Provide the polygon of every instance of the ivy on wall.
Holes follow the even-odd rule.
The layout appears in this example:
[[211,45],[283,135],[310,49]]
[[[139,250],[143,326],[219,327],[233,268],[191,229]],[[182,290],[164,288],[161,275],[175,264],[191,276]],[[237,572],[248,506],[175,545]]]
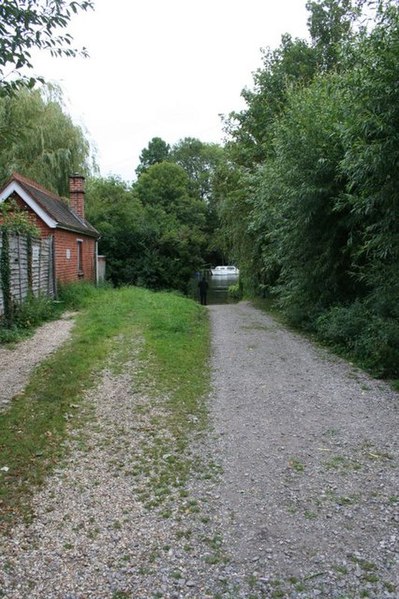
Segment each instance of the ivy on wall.
[[2,244],[0,258],[0,278],[4,304],[4,325],[7,327],[11,327],[13,320],[13,307],[12,302],[10,281],[11,279],[9,253],[9,231],[5,228],[2,232]]
[[18,209],[14,202],[7,204],[0,205],[0,234],[2,238],[2,243],[0,255],[0,286],[2,291],[4,304],[4,312],[3,323],[5,327],[9,328],[13,325],[14,307],[11,291],[10,245],[10,234],[19,234],[26,235],[28,239],[28,246],[31,247],[31,240],[33,236],[38,236],[39,232],[37,228],[29,219],[28,215],[22,211]]

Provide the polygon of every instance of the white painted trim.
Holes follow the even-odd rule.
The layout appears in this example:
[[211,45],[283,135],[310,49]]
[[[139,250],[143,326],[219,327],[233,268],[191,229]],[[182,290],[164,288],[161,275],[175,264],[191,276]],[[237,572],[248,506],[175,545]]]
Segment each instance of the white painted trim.
[[9,198],[12,194],[12,193],[16,192],[21,198],[35,213],[49,228],[56,228],[58,223],[45,212],[26,191],[22,188],[18,182],[12,181],[0,194],[0,202],[3,202]]

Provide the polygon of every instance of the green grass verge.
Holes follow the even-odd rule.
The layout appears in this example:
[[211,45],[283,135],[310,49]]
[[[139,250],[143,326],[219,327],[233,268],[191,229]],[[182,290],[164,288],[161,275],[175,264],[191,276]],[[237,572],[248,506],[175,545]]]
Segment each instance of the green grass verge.
[[136,288],[123,288],[118,290],[100,289],[84,294],[84,307],[79,313],[70,341],[37,369],[26,389],[12,401],[8,409],[0,415],[0,530],[8,528],[19,514],[29,516],[29,498],[35,486],[40,485],[51,470],[62,458],[65,450],[62,442],[66,436],[71,413],[75,415],[78,424],[79,405],[84,391],[94,385],[97,379],[96,375],[106,363],[112,353],[117,350],[119,369],[129,358],[129,348],[134,347],[134,338],[144,339],[141,349],[141,357],[147,365],[143,376],[151,381],[156,391],[168,393],[171,416],[171,426],[180,433],[184,445],[187,417],[190,413],[202,419],[205,415],[202,400],[210,385],[207,364],[209,353],[209,330],[206,311],[194,302],[170,293],[156,293]]

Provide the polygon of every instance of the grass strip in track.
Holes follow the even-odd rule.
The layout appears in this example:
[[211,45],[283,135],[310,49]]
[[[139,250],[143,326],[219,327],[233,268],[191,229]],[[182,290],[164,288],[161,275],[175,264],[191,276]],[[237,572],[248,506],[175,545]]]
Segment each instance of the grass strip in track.
[[19,515],[29,516],[29,498],[35,486],[42,484],[51,469],[59,463],[64,453],[63,441],[67,435],[71,412],[78,422],[79,407],[84,391],[96,384],[96,375],[106,364],[113,352],[118,348],[119,369],[129,358],[129,351],[120,351],[121,339],[126,341],[126,348],[133,347],[135,335],[143,339],[142,357],[147,365],[143,377],[151,380],[156,389],[169,395],[170,423],[180,436],[182,445],[186,444],[188,415],[194,414],[203,419],[205,413],[202,400],[210,384],[207,363],[209,352],[209,332],[205,310],[192,301],[170,293],[153,293],[147,290],[128,287],[117,290],[98,289],[88,295],[78,316],[70,341],[40,366],[24,391],[12,401],[8,409],[0,415],[0,530],[6,530]]

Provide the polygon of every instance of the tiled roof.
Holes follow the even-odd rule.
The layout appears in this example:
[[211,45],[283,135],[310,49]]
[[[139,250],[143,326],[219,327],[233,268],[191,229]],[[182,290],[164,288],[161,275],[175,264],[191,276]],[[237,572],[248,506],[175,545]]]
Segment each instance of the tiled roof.
[[100,237],[99,232],[86,220],[81,218],[67,205],[66,201],[57,195],[46,189],[34,181],[22,176],[18,173],[13,173],[9,182],[14,181],[18,182],[20,185],[45,212],[57,223],[57,227],[77,232],[94,237]]

